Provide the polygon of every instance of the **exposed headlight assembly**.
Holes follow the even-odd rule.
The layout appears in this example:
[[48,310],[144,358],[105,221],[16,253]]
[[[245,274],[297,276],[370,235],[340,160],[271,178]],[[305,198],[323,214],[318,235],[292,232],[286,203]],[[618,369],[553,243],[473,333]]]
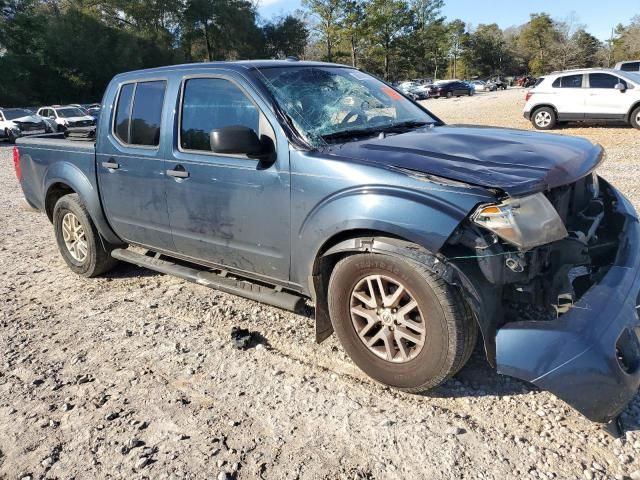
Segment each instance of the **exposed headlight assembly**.
[[556,210],[543,193],[538,193],[527,197],[508,199],[497,204],[481,205],[471,216],[471,220],[475,223],[494,233],[505,241],[514,245],[523,250],[528,250],[534,247],[556,241],[566,237],[568,233]]

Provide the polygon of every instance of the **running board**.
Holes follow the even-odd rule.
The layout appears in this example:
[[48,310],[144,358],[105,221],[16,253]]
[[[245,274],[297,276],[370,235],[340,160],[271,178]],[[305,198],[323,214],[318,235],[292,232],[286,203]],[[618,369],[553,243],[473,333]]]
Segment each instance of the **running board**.
[[297,312],[301,312],[305,305],[305,299],[294,294],[244,280],[226,276],[226,272],[219,274],[207,270],[190,267],[159,258],[137,253],[127,249],[114,249],[111,254],[114,258],[162,273],[178,277],[182,279],[227,293],[274,306],[286,310]]

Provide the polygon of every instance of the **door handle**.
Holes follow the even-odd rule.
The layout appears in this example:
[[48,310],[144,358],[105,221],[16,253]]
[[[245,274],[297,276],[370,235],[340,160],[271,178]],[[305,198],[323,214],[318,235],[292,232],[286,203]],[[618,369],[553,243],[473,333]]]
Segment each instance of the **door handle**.
[[190,176],[189,172],[184,169],[181,165],[177,165],[174,170],[166,170],[166,174],[172,177],[177,178],[187,178]]
[[105,162],[102,162],[102,166],[105,168],[111,169],[114,170],[119,168],[119,164],[112,158],[109,158],[109,161]]

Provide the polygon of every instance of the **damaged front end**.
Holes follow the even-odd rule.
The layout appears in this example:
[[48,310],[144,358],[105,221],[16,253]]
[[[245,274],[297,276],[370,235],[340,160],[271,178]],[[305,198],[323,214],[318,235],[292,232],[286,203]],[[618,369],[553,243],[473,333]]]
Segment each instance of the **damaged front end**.
[[[525,380],[553,393],[591,420],[605,422],[615,418],[637,392],[640,381],[640,325],[637,308],[640,301],[640,229],[635,211],[628,201],[606,182],[593,173],[569,185],[554,188],[530,201],[520,202],[508,199],[497,206],[483,206],[460,225],[441,252],[458,271],[459,281],[478,318],[484,339],[489,361],[497,367],[498,372]],[[554,214],[545,214],[546,205],[553,205]]]

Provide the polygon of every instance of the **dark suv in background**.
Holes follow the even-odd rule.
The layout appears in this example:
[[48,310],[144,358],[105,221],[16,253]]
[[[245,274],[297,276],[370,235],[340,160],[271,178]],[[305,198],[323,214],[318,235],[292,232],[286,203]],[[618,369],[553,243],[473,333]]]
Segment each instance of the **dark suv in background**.
[[474,88],[470,85],[464,82],[455,80],[449,81],[442,81],[434,83],[430,88],[429,93],[431,97],[445,97],[447,98],[463,96],[470,96],[474,94]]

